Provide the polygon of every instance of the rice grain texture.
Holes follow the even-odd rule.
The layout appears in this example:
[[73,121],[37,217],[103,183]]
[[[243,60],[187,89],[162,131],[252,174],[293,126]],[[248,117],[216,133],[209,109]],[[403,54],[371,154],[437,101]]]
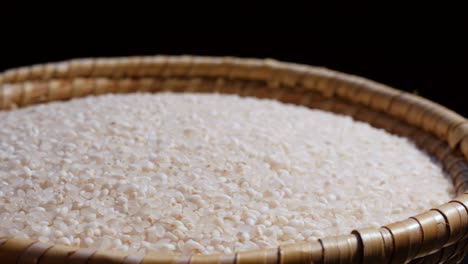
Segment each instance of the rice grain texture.
[[395,136],[344,116],[268,100],[211,94],[166,94],[107,95],[46,104],[0,113],[0,236],[38,239],[43,242],[144,253],[159,252],[188,254],[218,252],[222,253],[271,247],[345,233],[357,228],[376,227],[405,218],[447,201],[453,196],[452,184],[439,165],[405,138]]

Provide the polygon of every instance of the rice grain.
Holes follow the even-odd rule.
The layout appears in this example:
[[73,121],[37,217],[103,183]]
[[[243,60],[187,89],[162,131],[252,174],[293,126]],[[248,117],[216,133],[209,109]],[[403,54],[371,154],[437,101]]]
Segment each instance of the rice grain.
[[[33,106],[9,112],[0,112],[0,235],[38,239],[43,242],[144,253],[149,252],[192,254],[197,253],[230,253],[234,251],[277,246],[293,242],[309,241],[325,236],[347,233],[356,228],[382,225],[405,218],[447,201],[454,195],[450,181],[437,163],[407,140],[344,116],[268,100],[223,95],[179,94],[157,94],[106,95]],[[422,200],[429,192],[432,196]]]

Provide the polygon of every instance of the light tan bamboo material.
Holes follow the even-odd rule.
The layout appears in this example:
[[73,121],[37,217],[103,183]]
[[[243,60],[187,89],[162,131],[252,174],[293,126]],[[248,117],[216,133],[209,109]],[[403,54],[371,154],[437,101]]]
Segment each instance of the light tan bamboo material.
[[410,138],[418,146],[439,160],[453,180],[458,196],[451,201],[425,212],[396,223],[391,223],[380,228],[363,228],[341,236],[325,237],[315,241],[299,243],[275,248],[236,253],[231,255],[220,254],[184,256],[159,254],[133,255],[126,253],[44,244],[36,241],[13,238],[0,238],[0,263],[11,264],[39,263],[44,264],[74,263],[109,264],[200,264],[303,263],[459,263],[465,254],[468,241],[468,189],[468,121],[456,113],[425,99],[363,78],[316,67],[280,62],[274,60],[242,59],[230,57],[199,57],[186,56],[148,56],[102,59],[78,59],[57,63],[43,64],[9,70],[0,74],[0,110],[6,111],[34,104],[109,93],[155,92],[159,91],[221,93],[277,99],[284,102],[308,106],[347,115],[398,135]]

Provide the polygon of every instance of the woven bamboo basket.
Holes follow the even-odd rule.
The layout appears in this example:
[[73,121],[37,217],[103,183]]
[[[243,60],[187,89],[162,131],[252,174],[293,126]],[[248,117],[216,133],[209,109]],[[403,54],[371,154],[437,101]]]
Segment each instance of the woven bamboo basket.
[[358,229],[349,234],[322,238],[317,241],[226,255],[198,255],[188,256],[153,254],[142,256],[125,253],[45,244],[36,241],[13,238],[0,238],[0,262],[5,264],[28,263],[54,264],[65,263],[81,263],[150,264],[161,263],[194,264],[205,263],[209,264],[298,263],[461,263],[468,246],[468,192],[464,193],[468,185],[468,121],[461,116],[441,106],[420,97],[362,78],[321,68],[279,62],[274,60],[242,59],[226,57],[154,56],[107,59],[81,59],[49,64],[44,64],[10,70],[0,74],[0,110],[8,110],[29,105],[105,93],[158,92],[162,91],[185,92],[214,92],[273,99],[348,115],[395,134],[410,138],[420,147],[438,159],[452,178],[458,197],[447,203],[400,222],[392,223],[377,229]]

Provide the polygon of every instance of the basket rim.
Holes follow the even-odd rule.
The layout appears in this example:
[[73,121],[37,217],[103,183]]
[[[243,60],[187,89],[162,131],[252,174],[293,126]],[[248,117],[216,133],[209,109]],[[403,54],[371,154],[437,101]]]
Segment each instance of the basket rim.
[[[282,87],[289,89],[301,88],[321,93],[325,98],[338,99],[350,104],[365,108],[378,114],[387,115],[411,128],[415,128],[439,139],[450,148],[451,152],[464,156],[464,164],[468,159],[468,121],[460,115],[438,104],[413,94],[401,91],[365,78],[319,67],[277,61],[273,59],[238,58],[234,57],[172,56],[159,55],[112,58],[87,58],[35,65],[11,69],[0,73],[0,110],[8,108],[12,102],[21,106],[43,101],[30,95],[36,90],[29,88],[37,83],[47,84],[45,92],[51,101],[65,99],[84,95],[71,88],[67,91],[68,95],[53,97],[54,91],[59,93],[63,92],[60,86],[63,81],[76,82],[90,80],[124,80],[152,78],[172,79],[183,78],[223,78],[266,82],[272,89]],[[149,253],[145,256],[133,255],[126,253],[47,244],[35,241],[15,238],[0,238],[0,256],[6,255],[8,260],[37,259],[46,256],[53,256],[68,260],[84,260],[93,259],[94,263],[151,263],[159,261],[177,261],[177,263],[253,263],[251,261],[262,261],[266,263],[310,261],[329,263],[336,261],[350,260],[374,261],[388,259],[405,261],[418,257],[423,257],[450,245],[461,248],[460,242],[468,235],[468,191],[446,203],[410,218],[375,229],[356,229],[349,234],[322,238],[315,242],[306,242],[269,249],[264,249],[225,255],[220,254],[184,256]]]

